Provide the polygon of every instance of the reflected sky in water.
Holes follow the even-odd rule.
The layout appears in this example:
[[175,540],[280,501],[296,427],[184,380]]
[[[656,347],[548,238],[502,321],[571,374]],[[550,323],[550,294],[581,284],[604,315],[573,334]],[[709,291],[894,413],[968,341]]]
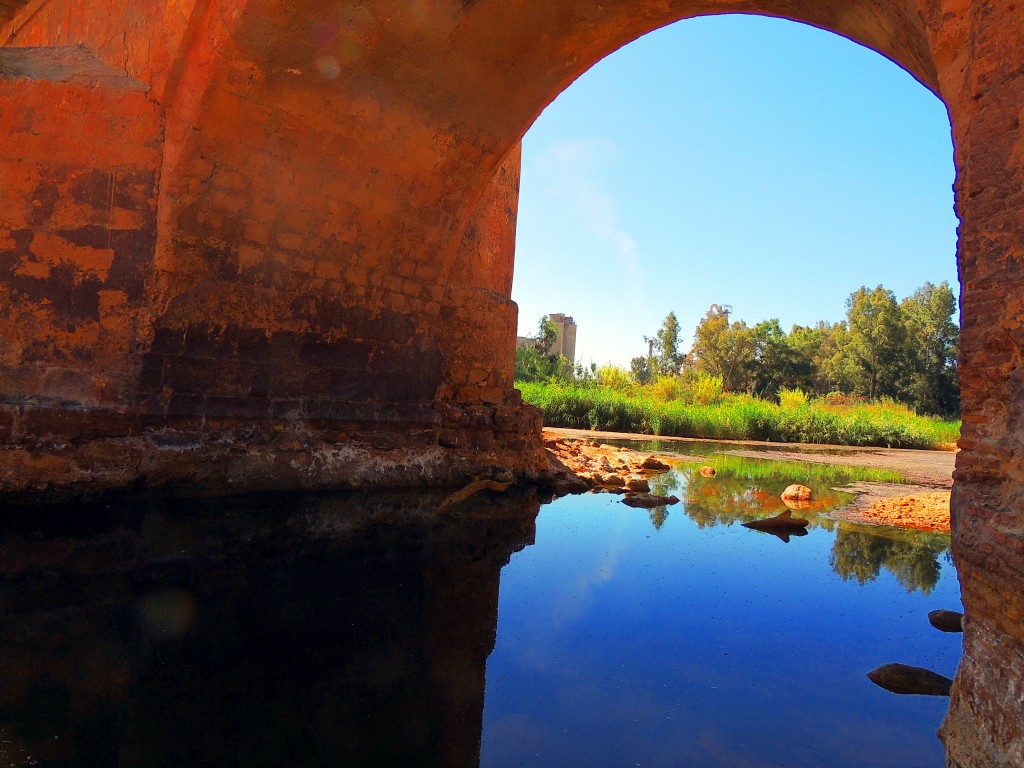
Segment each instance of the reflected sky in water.
[[812,513],[809,535],[787,542],[734,524],[757,515],[757,503],[786,485],[785,478],[750,480],[728,475],[705,480],[689,470],[665,477],[656,491],[675,490],[685,503],[652,511],[627,508],[612,494],[565,497],[540,510],[535,544],[517,553],[502,571],[497,642],[488,662],[481,766],[492,768],[511,766],[942,766],[944,754],[935,734],[949,700],[916,696],[899,697],[874,686],[864,674],[883,663],[897,661],[954,675],[960,652],[960,637],[932,630],[925,617],[929,609],[960,606],[955,572],[946,553],[949,537],[848,525]]
[[445,493],[280,495],[207,500],[141,500],[54,509],[8,510],[0,531],[0,765],[83,766],[434,766],[441,768],[537,766],[940,766],[943,754],[934,735],[947,700],[896,696],[871,685],[864,673],[894,660],[953,675],[961,638],[930,629],[927,610],[958,605],[955,575],[944,553],[949,538],[847,526],[811,509],[811,531],[787,542],[737,524],[774,508],[778,476],[733,465],[710,481],[684,469],[665,474],[655,487],[677,492],[685,503],[661,510],[630,509],[611,493],[566,497],[545,505],[531,492],[479,496],[445,515],[437,513]]

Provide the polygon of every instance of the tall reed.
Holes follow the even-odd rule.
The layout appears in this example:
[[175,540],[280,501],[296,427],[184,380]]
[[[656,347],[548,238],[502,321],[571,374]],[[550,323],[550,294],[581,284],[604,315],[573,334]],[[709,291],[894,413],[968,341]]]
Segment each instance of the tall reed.
[[725,395],[720,401],[704,405],[676,400],[664,401],[649,393],[616,392],[604,387],[557,383],[519,383],[524,400],[543,409],[545,425],[550,426],[714,439],[740,439],[844,445],[935,449],[955,443],[959,436],[960,422],[948,422],[916,414],[906,407],[890,402],[857,405],[831,406],[821,400],[796,403],[790,398],[785,407],[745,395]]

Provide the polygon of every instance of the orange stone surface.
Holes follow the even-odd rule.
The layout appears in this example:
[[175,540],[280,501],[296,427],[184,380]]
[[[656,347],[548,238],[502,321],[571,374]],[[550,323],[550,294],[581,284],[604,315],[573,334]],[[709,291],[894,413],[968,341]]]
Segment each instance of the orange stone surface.
[[839,33],[884,54],[937,94],[948,108],[954,138],[962,304],[961,377],[964,423],[952,504],[953,541],[966,610],[965,653],[943,730],[951,766],[1024,765],[1024,247],[1024,3],[958,0],[429,0],[92,0],[6,0],[0,11],[0,491],[39,499],[79,495],[139,483],[197,493],[273,487],[356,487],[423,482],[452,484],[502,466],[536,480],[545,470],[538,413],[521,403],[511,381],[517,307],[510,300],[520,139],[540,111],[580,74],[610,52],[659,26],[703,13],[744,12],[782,16]]

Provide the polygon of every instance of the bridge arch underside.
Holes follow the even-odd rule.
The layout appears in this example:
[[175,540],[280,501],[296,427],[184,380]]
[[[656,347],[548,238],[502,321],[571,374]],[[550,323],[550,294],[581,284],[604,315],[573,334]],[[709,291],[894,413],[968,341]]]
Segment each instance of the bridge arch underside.
[[964,427],[954,492],[954,545],[968,618],[962,667],[944,730],[951,766],[1024,765],[1024,462],[1024,333],[1024,132],[1024,5],[953,0],[524,0],[343,1],[209,0],[20,0],[0,10],[0,328],[0,492],[41,500],[146,484],[190,492],[450,483],[506,468],[534,481],[545,474],[538,413],[521,404],[512,382],[516,308],[510,299],[521,136],[548,102],[601,57],[656,27],[704,13],[747,12],[790,18],[839,33],[890,57],[945,101],[955,136],[963,329],[961,355]]

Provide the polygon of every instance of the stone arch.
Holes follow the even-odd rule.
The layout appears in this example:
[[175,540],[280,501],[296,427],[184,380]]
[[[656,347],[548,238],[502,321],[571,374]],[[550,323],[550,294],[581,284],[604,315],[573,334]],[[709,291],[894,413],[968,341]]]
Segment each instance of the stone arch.
[[[960,0],[426,0],[199,0],[170,3],[159,0],[21,0],[6,5],[0,43],[0,102],[32,107],[0,110],[0,177],[21,181],[0,187],[1,378],[2,490],[27,492],[43,487],[72,495],[136,482],[188,484],[189,489],[368,485],[415,481],[450,482],[504,465],[535,478],[544,468],[537,415],[519,404],[511,380],[516,310],[509,297],[520,137],[542,108],[592,63],[647,31],[693,15],[753,12],[801,21],[846,36],[891,58],[937,94],[948,108],[954,137],[963,327],[961,354],[964,425],[954,493],[954,547],[969,618],[964,660],[944,730],[953,766],[1024,764],[1024,596],[1024,523],[1021,513],[1024,444],[1024,130],[1024,5]],[[62,447],[57,459],[24,449]]]

